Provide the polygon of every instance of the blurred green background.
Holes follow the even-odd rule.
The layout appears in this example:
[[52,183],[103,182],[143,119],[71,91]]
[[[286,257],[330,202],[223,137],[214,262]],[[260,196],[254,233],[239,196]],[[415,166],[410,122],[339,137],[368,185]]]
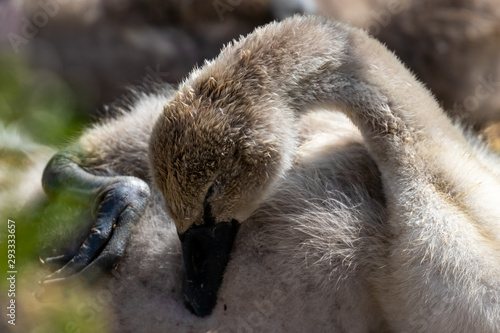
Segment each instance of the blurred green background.
[[[50,203],[41,195],[40,180],[42,167],[54,151],[76,137],[91,120],[85,100],[79,100],[68,85],[55,73],[45,70],[34,69],[20,56],[5,52],[0,57],[0,211],[1,215],[0,228],[0,294],[1,313],[0,332],[101,332],[106,327],[105,308],[95,312],[95,317],[90,320],[84,310],[87,305],[88,294],[81,288],[75,288],[72,293],[55,294],[51,303],[39,303],[33,296],[38,281],[47,271],[41,270],[38,255],[42,250],[40,244],[49,244],[47,230],[64,221],[73,221],[78,215],[78,204],[63,199]],[[16,312],[16,326],[8,325],[6,318],[9,286],[6,272],[10,270],[7,266],[7,219],[15,220],[15,226]]]
[[75,93],[71,89],[56,73],[45,70],[33,70],[21,56],[5,52],[0,55],[0,112],[2,125],[6,131],[9,127],[11,131],[17,131],[27,136],[26,140],[30,140],[41,145],[59,146],[65,144],[71,136],[75,136],[90,119],[86,110],[90,107],[82,100],[78,100]]

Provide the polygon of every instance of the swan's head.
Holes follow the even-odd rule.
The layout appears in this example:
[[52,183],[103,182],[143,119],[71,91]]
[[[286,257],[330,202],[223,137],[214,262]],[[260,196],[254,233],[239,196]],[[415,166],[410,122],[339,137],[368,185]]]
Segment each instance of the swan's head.
[[291,163],[294,141],[290,118],[286,113],[280,113],[270,105],[266,110],[249,99],[233,93],[222,99],[217,99],[212,96],[201,96],[192,90],[184,94],[178,93],[166,107],[154,126],[150,141],[150,159],[155,183],[163,195],[168,212],[174,221],[181,241],[186,269],[185,298],[194,313],[200,316],[209,315],[216,303],[217,293],[239,225],[245,221],[266,197]]

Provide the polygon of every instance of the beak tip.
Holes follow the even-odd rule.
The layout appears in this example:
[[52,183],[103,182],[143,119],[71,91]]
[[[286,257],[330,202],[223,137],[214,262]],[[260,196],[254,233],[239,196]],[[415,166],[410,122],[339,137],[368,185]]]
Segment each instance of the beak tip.
[[208,308],[204,308],[202,307],[196,306],[191,302],[187,300],[185,300],[184,304],[189,311],[196,316],[202,318],[211,315],[213,309],[212,307]]
[[187,288],[185,285],[184,292],[184,304],[190,312],[199,317],[205,317],[212,314],[214,308],[215,308],[217,301],[216,295],[206,294],[202,294],[196,291],[196,289],[191,286]]

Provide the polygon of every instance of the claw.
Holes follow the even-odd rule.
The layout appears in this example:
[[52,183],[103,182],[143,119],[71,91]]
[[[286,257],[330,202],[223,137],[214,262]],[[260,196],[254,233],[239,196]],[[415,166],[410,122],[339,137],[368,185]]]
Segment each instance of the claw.
[[41,265],[48,268],[52,271],[59,269],[64,266],[71,260],[72,260],[75,255],[76,254],[62,254],[64,255],[60,255],[52,257],[48,257],[44,259],[40,257],[39,256],[39,261]]
[[126,176],[107,177],[92,174],[73,161],[74,152],[69,151],[60,153],[53,157],[44,171],[42,182],[45,190],[50,196],[60,190],[71,195],[93,200],[94,204],[92,211],[95,219],[89,235],[75,254],[58,256],[44,259],[40,258],[40,262],[45,266],[56,266],[57,270],[40,281],[39,288],[35,294],[39,298],[44,298],[45,289],[51,286],[72,285],[71,281],[80,280],[90,283],[96,280],[107,271],[115,267],[123,255],[133,227],[139,220],[146,208],[150,194],[149,187],[145,182],[137,178]]
[[85,281],[83,281],[78,275],[74,275],[66,278],[62,278],[47,280],[42,280],[38,282],[38,285],[33,294],[36,299],[41,302],[58,301],[57,295],[60,295],[61,291],[83,285]]
[[47,301],[51,293],[48,291],[52,288],[57,287],[73,286],[76,282],[81,283],[90,284],[96,280],[102,275],[104,271],[108,271],[116,265],[122,257],[136,221],[138,220],[142,213],[142,206],[138,210],[132,206],[127,206],[120,216],[118,223],[112,237],[99,256],[79,271],[74,274],[64,277],[59,277],[66,274],[57,273],[67,267],[67,265],[57,272],[46,277],[40,281],[37,289],[33,295],[40,301]]
[[[110,270],[117,265],[119,261],[125,253],[126,246],[131,235],[133,228],[146,208],[147,196],[142,196],[140,201],[135,198],[134,204],[127,203],[124,209],[117,214],[118,216],[116,223],[103,222],[104,230],[99,228],[100,232],[91,234],[81,247],[80,252],[73,256],[67,264],[52,274],[49,275],[39,282],[39,287],[35,293],[37,299],[44,300],[47,293],[45,289],[55,286],[59,287],[73,284],[75,280],[82,281],[88,285],[98,279],[105,272]],[[107,202],[112,213],[120,210],[120,205],[116,205],[113,200]],[[49,259],[53,261],[57,259],[68,258],[67,255],[45,259],[45,263]],[[105,244],[101,252],[102,239],[98,236],[105,235]],[[105,221],[111,221],[108,217]],[[98,237],[94,242],[94,237]]]
[[[117,263],[123,254],[127,242],[131,232],[131,228],[139,219],[145,209],[149,194],[149,187],[145,191],[143,183],[126,181],[121,181],[113,186],[106,192],[102,195],[101,203],[97,209],[96,220],[93,227],[91,229],[91,233],[80,248],[77,254],[73,256],[69,262],[61,268],[45,278],[44,281],[56,280],[74,275],[81,275],[90,282],[96,279],[94,276],[102,275],[102,273],[111,268]],[[94,267],[99,267],[99,272],[86,273],[89,266]],[[128,230],[123,234],[124,229]]]

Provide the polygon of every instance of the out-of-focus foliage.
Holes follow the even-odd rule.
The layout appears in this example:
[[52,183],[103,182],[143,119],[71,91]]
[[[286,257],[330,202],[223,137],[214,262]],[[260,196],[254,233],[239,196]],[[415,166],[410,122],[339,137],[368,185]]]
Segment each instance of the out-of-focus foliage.
[[68,138],[76,133],[88,119],[81,110],[86,107],[85,102],[76,100],[75,95],[57,75],[48,71],[32,71],[20,57],[6,53],[0,55],[0,119],[6,127],[14,126],[38,144],[60,145],[66,142]]
[[[78,134],[89,121],[86,101],[78,100],[62,79],[52,72],[31,69],[20,56],[0,52],[0,271],[3,277],[0,282],[0,332],[107,332],[107,313],[101,302],[84,287],[75,282],[70,287],[51,290],[49,303],[40,303],[34,296],[38,280],[49,272],[41,268],[38,254],[53,255],[61,253],[68,249],[58,248],[62,243],[54,241],[53,236],[57,232],[59,241],[66,235],[74,238],[77,224],[82,224],[81,211],[88,211],[88,207],[82,208],[80,204],[63,197],[49,203],[42,193],[40,178],[44,166],[57,147],[63,146]],[[8,267],[8,219],[15,221],[15,298],[8,297],[10,286],[6,273],[13,270]],[[7,309],[10,299],[15,299],[16,313],[16,326],[8,325]]]
[[[104,305],[105,301],[100,299],[101,295],[95,295],[77,280],[63,287],[51,289],[45,302],[39,302],[34,295],[37,290],[37,281],[43,278],[49,271],[41,268],[38,255],[53,255],[63,253],[68,249],[59,248],[61,242],[55,241],[54,236],[58,235],[59,239],[63,238],[74,239],[75,224],[81,224],[82,219],[80,214],[83,210],[81,204],[64,197],[58,199],[51,203],[45,202],[38,207],[10,213],[5,217],[15,221],[16,259],[15,265],[16,272],[16,326],[7,325],[6,320],[0,321],[0,332],[34,332],[38,333],[67,332],[108,332],[109,315]],[[2,222],[0,236],[2,240],[0,247],[0,272],[6,272],[10,270],[7,266],[7,223]],[[9,289],[9,282],[5,279],[0,279],[0,302],[5,305],[11,299],[6,296]]]

